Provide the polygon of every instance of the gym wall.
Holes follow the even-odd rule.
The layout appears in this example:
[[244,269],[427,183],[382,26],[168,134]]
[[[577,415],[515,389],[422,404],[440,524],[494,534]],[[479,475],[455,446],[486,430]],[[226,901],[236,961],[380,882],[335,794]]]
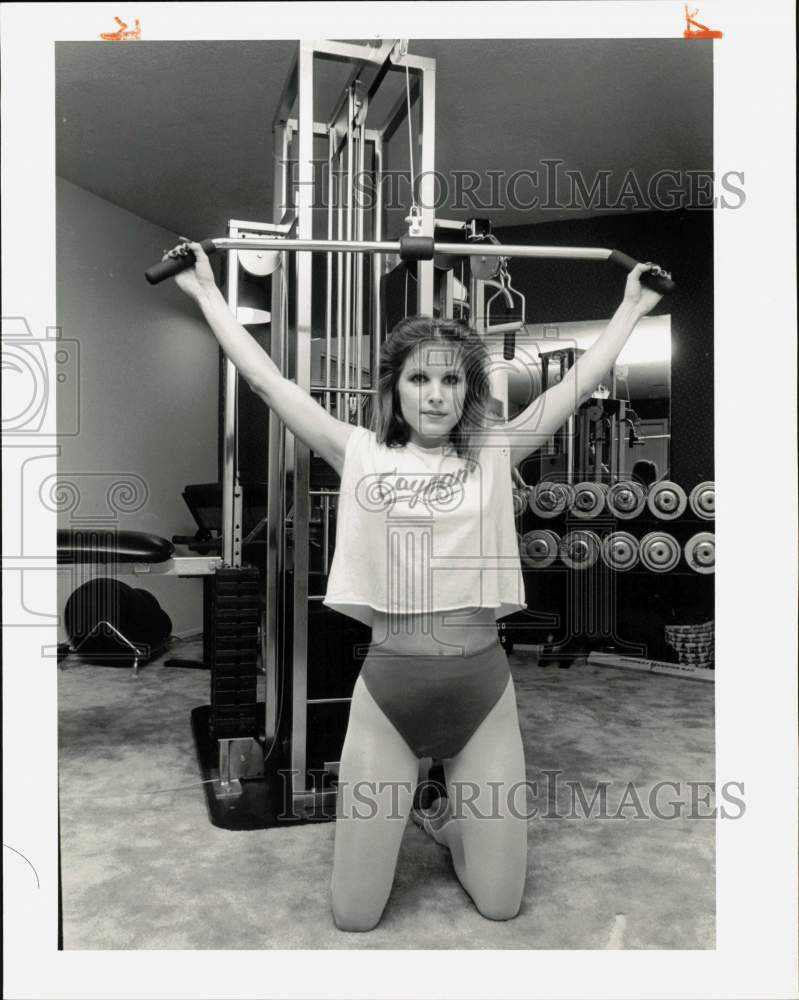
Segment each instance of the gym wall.
[[[78,341],[80,354],[80,418],[78,435],[60,437],[59,480],[73,482],[81,495],[77,506],[59,511],[59,527],[72,527],[113,515],[120,529],[144,531],[170,538],[174,534],[194,534],[196,526],[180,495],[186,483],[215,481],[218,354],[216,343],[196,310],[171,281],[154,291],[145,283],[142,271],[179,237],[62,179],[57,177],[57,323],[65,339]],[[172,619],[175,633],[202,628],[202,589],[200,580],[124,576],[123,581],[152,592]],[[137,476],[146,484],[146,497],[129,500],[120,493],[118,507],[135,506],[136,510],[110,510],[106,497],[110,484]],[[79,579],[69,571],[59,573],[59,607],[61,611],[72,589],[88,575],[78,567]],[[67,426],[67,397],[58,398],[59,426]]]

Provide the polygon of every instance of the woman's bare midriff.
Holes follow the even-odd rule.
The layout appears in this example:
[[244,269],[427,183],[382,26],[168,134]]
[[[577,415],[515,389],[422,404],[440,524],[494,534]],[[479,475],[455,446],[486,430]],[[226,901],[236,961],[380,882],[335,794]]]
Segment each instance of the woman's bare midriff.
[[499,638],[493,608],[468,608],[420,614],[394,615],[373,610],[371,647],[378,647],[384,651],[406,654],[433,655],[471,654],[486,648]]

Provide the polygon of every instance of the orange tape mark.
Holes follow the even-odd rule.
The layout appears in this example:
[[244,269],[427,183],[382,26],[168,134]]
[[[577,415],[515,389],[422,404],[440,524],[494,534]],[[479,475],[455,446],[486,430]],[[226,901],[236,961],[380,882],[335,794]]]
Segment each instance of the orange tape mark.
[[698,8],[689,13],[687,3],[684,6],[685,11],[686,27],[683,34],[686,39],[721,39],[724,34],[720,31],[711,29],[695,20],[698,10]]
[[123,21],[118,17],[114,15],[114,19],[119,26],[118,30],[113,32],[104,32],[99,35],[99,39],[107,41],[122,41],[139,40],[141,37],[141,26],[138,17],[134,22],[134,28],[128,31],[128,24]]

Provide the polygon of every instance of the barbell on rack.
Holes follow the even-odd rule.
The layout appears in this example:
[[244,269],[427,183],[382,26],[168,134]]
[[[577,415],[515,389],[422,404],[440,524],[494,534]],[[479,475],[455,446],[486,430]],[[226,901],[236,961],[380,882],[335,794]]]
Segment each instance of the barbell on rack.
[[[469,256],[553,259],[574,259],[608,261],[629,272],[637,266],[637,261],[619,251],[600,248],[583,248],[548,246],[506,245],[495,243],[449,243],[435,242],[432,237],[404,235],[397,241],[383,242],[277,238],[273,237],[217,238],[202,240],[200,244],[206,254],[235,250],[266,250],[279,252],[346,253],[374,253],[398,255],[403,261],[419,261],[432,260],[437,254],[452,255],[458,257]],[[157,284],[192,266],[195,260],[194,254],[184,243],[170,251],[168,257],[144,271],[149,284]],[[641,282],[661,294],[669,294],[676,288],[670,273],[652,264],[650,270],[642,274]]]

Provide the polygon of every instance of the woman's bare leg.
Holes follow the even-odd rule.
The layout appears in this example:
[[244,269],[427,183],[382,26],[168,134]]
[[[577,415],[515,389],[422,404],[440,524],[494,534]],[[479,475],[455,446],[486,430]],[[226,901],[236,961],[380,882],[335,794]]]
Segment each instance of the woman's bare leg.
[[480,912],[488,918],[502,920],[516,917],[520,907],[525,883],[527,856],[527,806],[524,757],[512,679],[500,699],[460,753],[444,763],[450,806],[445,812],[435,802],[428,812],[432,817],[426,827],[436,840],[450,850],[456,875]]
[[417,782],[419,761],[373,699],[363,680],[359,678],[353,692],[349,721],[340,763],[332,890],[333,913],[336,924],[341,930],[364,931],[373,929],[380,920],[392,887],[398,854]]

